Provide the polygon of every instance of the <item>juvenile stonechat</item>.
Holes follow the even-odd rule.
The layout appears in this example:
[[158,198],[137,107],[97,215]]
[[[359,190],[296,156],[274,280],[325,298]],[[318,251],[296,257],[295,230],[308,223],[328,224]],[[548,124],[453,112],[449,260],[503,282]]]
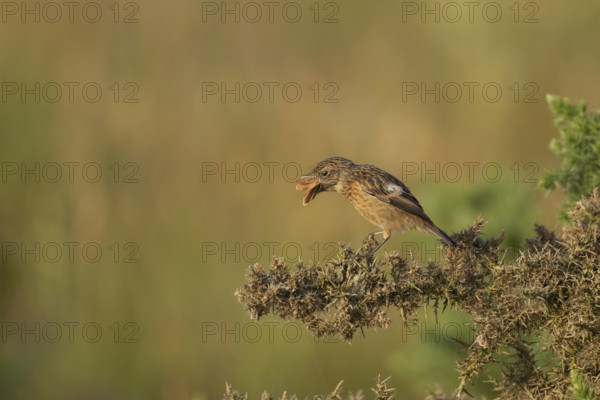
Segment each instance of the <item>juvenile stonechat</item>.
[[376,246],[372,253],[378,250],[391,236],[394,231],[401,232],[412,229],[434,234],[440,238],[443,242],[452,247],[456,246],[455,241],[433,223],[406,185],[394,176],[372,165],[356,164],[346,158],[338,157],[331,157],[320,162],[308,173],[300,177],[296,182],[296,190],[308,190],[303,199],[303,205],[308,204],[319,193],[329,191],[335,191],[347,198],[364,218],[382,229],[383,241]]

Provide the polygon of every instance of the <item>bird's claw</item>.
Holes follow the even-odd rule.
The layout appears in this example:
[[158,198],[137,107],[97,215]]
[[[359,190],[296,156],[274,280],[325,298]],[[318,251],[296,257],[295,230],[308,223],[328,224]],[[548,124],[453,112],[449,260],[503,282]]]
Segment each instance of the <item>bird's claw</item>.
[[371,233],[365,237],[362,242],[360,248],[356,251],[355,256],[356,257],[362,254],[365,259],[369,262],[373,259],[375,251],[380,247],[380,243],[374,238],[377,233]]

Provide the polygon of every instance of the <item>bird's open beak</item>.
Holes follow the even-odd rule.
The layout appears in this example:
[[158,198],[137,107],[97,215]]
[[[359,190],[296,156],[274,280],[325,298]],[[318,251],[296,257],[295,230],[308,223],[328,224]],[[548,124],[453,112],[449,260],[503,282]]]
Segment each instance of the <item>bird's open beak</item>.
[[316,176],[312,175],[304,175],[296,180],[296,189],[302,191],[309,190],[306,194],[303,199],[303,205],[308,204],[322,189],[320,181]]

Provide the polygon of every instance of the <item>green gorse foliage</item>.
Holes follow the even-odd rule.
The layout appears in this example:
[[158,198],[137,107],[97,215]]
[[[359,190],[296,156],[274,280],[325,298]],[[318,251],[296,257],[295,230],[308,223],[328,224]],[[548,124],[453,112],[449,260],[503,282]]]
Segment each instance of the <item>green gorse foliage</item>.
[[[444,261],[421,264],[415,260],[408,261],[396,253],[374,260],[369,254],[377,242],[369,236],[358,251],[340,243],[338,257],[327,262],[308,265],[301,261],[291,268],[280,258],[274,258],[268,270],[257,264],[249,267],[247,284],[235,294],[254,320],[268,314],[300,322],[316,336],[339,335],[350,342],[356,333],[365,329],[386,327],[390,324],[389,309],[398,310],[405,321],[415,321],[418,308],[432,304],[436,314],[440,307],[454,307],[470,314],[474,340],[470,343],[461,343],[465,355],[457,365],[460,377],[454,397],[460,397],[476,376],[485,372],[487,365],[500,364],[503,376],[492,381],[498,399],[599,399],[600,385],[600,190],[592,187],[600,182],[599,113],[587,116],[584,104],[574,105],[563,99],[549,97],[549,103],[556,116],[561,139],[553,146],[564,159],[560,169],[545,179],[547,188],[562,187],[570,200],[578,198],[565,213],[570,223],[559,233],[554,233],[539,224],[535,226],[536,236],[526,240],[518,257],[510,262],[504,260],[502,238],[482,238],[481,231],[486,222],[478,219],[464,231],[451,235],[458,245],[455,249],[445,248]],[[392,398],[392,391],[375,392],[378,399]],[[450,398],[442,393],[429,394],[430,399]]]
[[597,398],[590,387],[586,383],[581,377],[581,376],[574,371],[571,371],[571,383],[570,390],[572,394],[572,400],[597,400]]
[[568,99],[548,94],[547,100],[554,117],[554,123],[559,133],[559,137],[551,141],[550,148],[562,161],[556,170],[546,172],[540,182],[541,187],[550,190],[560,187],[566,193],[567,197],[561,216],[566,217],[565,211],[584,195],[590,194],[593,188],[600,186],[600,110],[587,113],[587,106],[584,102],[572,103]]

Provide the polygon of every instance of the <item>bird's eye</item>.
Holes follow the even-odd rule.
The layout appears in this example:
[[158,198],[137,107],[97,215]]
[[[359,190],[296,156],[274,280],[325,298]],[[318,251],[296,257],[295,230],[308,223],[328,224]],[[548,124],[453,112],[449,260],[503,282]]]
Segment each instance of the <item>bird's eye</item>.
[[327,177],[329,175],[329,171],[328,170],[324,170],[321,172],[321,176],[323,177]]

